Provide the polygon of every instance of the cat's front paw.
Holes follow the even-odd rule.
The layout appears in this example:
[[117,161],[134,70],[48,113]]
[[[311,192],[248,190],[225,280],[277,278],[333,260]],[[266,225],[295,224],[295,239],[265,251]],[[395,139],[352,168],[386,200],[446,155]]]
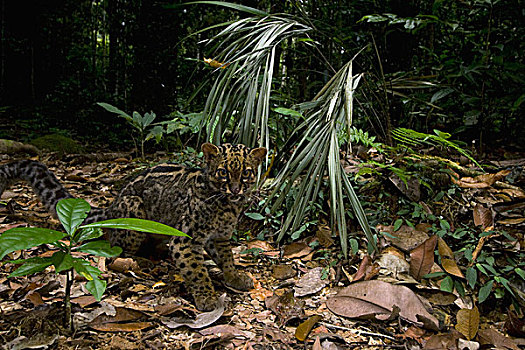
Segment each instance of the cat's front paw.
[[235,272],[231,274],[225,274],[225,284],[237,290],[246,291],[247,291],[254,288],[254,283],[252,278],[246,274],[238,271]]
[[219,299],[215,293],[211,294],[197,294],[193,295],[195,303],[196,308],[201,311],[210,311],[214,310],[218,307],[219,303]]

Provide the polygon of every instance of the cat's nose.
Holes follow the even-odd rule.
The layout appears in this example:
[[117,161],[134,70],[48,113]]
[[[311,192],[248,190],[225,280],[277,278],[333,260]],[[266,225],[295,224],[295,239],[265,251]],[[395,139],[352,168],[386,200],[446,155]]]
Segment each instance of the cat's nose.
[[240,188],[239,184],[237,184],[233,183],[232,185],[231,183],[230,189],[231,193],[236,195],[240,193],[241,188]]

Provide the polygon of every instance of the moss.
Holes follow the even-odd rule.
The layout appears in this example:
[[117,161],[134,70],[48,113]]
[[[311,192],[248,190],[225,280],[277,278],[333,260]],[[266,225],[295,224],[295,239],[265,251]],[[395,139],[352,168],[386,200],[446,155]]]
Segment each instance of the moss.
[[71,138],[58,134],[52,134],[40,137],[33,140],[30,143],[40,149],[53,152],[57,152],[61,155],[66,154],[73,154],[84,153],[84,148]]

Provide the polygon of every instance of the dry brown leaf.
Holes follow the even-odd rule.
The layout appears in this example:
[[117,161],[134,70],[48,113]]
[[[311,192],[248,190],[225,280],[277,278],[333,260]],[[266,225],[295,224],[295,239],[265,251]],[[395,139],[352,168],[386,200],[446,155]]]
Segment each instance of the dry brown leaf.
[[174,318],[162,317],[161,322],[169,328],[172,329],[177,328],[183,326],[187,326],[191,328],[198,329],[203,328],[210,325],[215,322],[224,314],[226,293],[219,297],[219,301],[216,309],[209,312],[204,312],[199,314],[195,319],[181,318]]
[[320,342],[320,338],[321,337],[317,336],[315,341],[312,347],[312,350],[323,350]]
[[[389,234],[384,236],[387,241],[388,241],[394,246],[400,249],[405,252],[408,252],[415,248],[421,244],[429,238],[428,234],[422,231],[419,231],[407,225],[403,225],[395,232],[392,225],[388,226],[384,225],[377,225],[378,231],[382,232],[386,232]],[[393,236],[397,238],[388,237],[389,235]]]
[[266,307],[274,312],[277,316],[281,325],[285,325],[289,320],[299,317],[303,317],[304,313],[304,308],[305,302],[294,297],[294,293],[292,291],[288,291],[282,295],[274,295],[266,299],[265,302]]
[[315,293],[319,291],[325,287],[328,283],[328,279],[322,279],[322,267],[317,267],[312,269],[302,276],[296,284],[294,288],[295,292],[295,296],[304,296]]
[[315,325],[318,322],[322,319],[322,316],[318,315],[313,315],[299,325],[296,329],[295,333],[295,337],[300,341],[305,341],[308,336]]
[[449,333],[443,334],[437,334],[433,335],[427,340],[423,349],[426,350],[458,350],[457,341],[463,336],[459,333],[453,329]]
[[505,348],[513,350],[519,350],[518,346],[514,340],[504,335],[497,330],[493,328],[489,328],[487,329],[479,330],[478,335],[479,343],[482,345],[491,345],[497,348]]
[[283,254],[283,258],[291,259],[296,258],[300,258],[306,256],[311,253],[313,249],[307,244],[304,242],[294,242],[284,247]]
[[472,340],[478,332],[479,326],[480,317],[479,312],[476,306],[472,309],[463,309],[459,310],[456,317],[457,321],[455,328],[457,330],[467,338],[468,340]]
[[134,259],[130,258],[117,258],[107,267],[110,269],[118,272],[125,273],[131,271],[137,272],[141,270],[138,264]]
[[273,265],[272,268],[272,276],[276,279],[283,280],[294,277],[296,274],[296,272],[292,265],[286,264],[280,264],[278,265]]
[[271,244],[265,241],[258,240],[255,240],[247,242],[247,245],[248,249],[255,249],[253,248],[261,249],[263,255],[271,257],[276,257],[280,255],[280,251],[272,246]]
[[525,217],[522,217],[518,218],[511,218],[499,220],[497,222],[498,224],[511,225],[517,225],[521,224],[525,222]]
[[438,251],[441,258],[442,266],[444,270],[448,273],[461,278],[465,278],[457,265],[455,260],[454,255],[451,249],[442,238],[438,238]]
[[116,316],[111,316],[103,314],[98,316],[89,323],[89,326],[95,330],[111,332],[128,332],[145,329],[154,325],[150,322],[126,322],[129,321],[134,321],[145,316],[142,312],[126,308],[118,307],[116,310]]
[[410,275],[417,280],[421,280],[422,276],[430,273],[432,267],[434,263],[434,253],[435,247],[437,243],[437,237],[435,234],[410,252]]
[[497,181],[499,181],[509,174],[511,170],[503,170],[495,174],[485,174],[474,177],[475,178],[469,177],[464,177],[460,179],[458,178],[457,174],[451,175],[452,182],[459,186],[463,188],[486,188],[491,186]]
[[342,316],[356,318],[375,318],[381,320],[389,319],[397,309],[400,317],[419,326],[423,326],[428,329],[434,330],[438,330],[438,320],[426,310],[425,306],[417,295],[407,287],[400,285],[394,285],[381,281],[375,280],[373,281],[363,281],[352,284],[342,290],[335,296],[327,300],[326,305],[333,312]]
[[509,310],[508,314],[508,318],[505,323],[505,328],[508,334],[518,337],[525,337],[525,321],[524,319],[519,317],[514,311],[510,310]]
[[420,185],[418,179],[414,178],[410,178],[406,180],[406,182],[401,179],[397,174],[393,173],[389,178],[389,179],[395,186],[399,190],[408,198],[413,201],[418,202],[421,196]]
[[474,224],[477,226],[481,226],[484,231],[486,228],[494,225],[494,218],[493,214],[491,210],[478,203],[477,203],[475,207],[473,208],[473,212]]
[[82,296],[75,298],[71,299],[71,303],[78,304],[81,308],[85,308],[86,307],[94,304],[98,302],[97,301],[94,296],[90,295],[84,295],[86,296]]
[[234,336],[239,337],[250,338],[251,334],[251,332],[241,330],[234,326],[225,324],[223,325],[218,325],[206,328],[199,331],[200,334],[204,335],[208,335],[217,334],[217,335],[230,334]]

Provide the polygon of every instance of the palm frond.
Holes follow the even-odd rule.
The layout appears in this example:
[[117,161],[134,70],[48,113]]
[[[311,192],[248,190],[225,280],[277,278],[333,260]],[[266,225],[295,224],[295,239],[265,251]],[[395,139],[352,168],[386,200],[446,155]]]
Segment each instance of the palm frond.
[[360,202],[341,166],[339,137],[344,129],[350,128],[352,121],[353,97],[361,76],[360,74],[354,75],[352,71],[353,58],[334,75],[330,81],[324,86],[314,99],[306,113],[306,119],[294,132],[294,137],[299,140],[290,159],[285,167],[278,175],[272,185],[273,189],[269,199],[279,196],[271,210],[276,210],[282,203],[286,194],[294,183],[299,187],[293,206],[279,233],[278,240],[282,238],[287,231],[294,231],[298,229],[304,218],[308,204],[315,202],[324,176],[328,175],[328,185],[330,193],[330,204],[332,221],[339,232],[343,254],[347,255],[348,231],[347,233],[345,197],[347,198],[367,238],[370,250],[375,250],[375,240]]

